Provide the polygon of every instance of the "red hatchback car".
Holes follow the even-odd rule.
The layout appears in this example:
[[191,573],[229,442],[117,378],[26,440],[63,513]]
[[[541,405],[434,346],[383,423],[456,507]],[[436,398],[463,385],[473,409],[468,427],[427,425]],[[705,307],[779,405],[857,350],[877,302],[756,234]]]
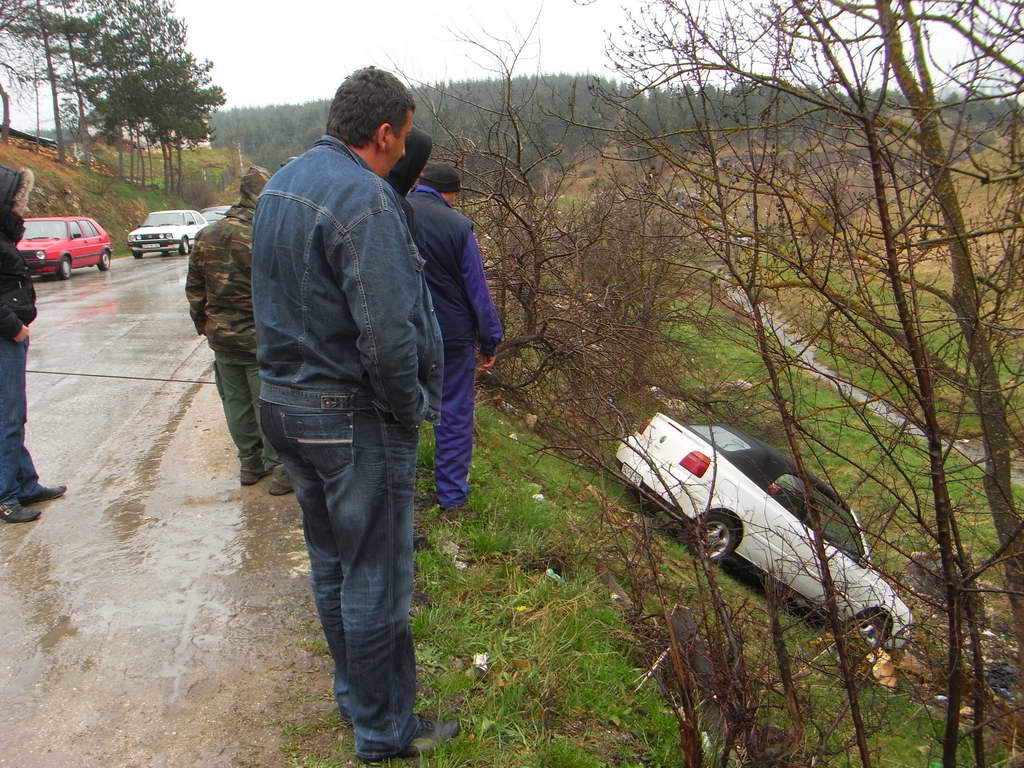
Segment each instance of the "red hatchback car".
[[25,219],[25,235],[16,247],[32,273],[50,275],[60,280],[69,279],[73,268],[96,266],[101,272],[110,269],[112,251],[108,234],[94,219],[85,217],[48,217]]

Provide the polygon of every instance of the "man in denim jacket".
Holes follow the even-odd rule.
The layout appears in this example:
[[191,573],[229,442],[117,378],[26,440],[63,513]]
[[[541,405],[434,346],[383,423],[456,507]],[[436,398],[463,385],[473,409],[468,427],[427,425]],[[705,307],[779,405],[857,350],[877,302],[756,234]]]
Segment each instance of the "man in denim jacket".
[[383,179],[403,153],[415,106],[410,93],[392,74],[371,67],[354,72],[339,87],[328,115],[327,132],[311,149],[279,170],[264,187],[253,222],[252,283],[261,384],[262,428],[286,466],[302,509],[314,597],[335,666],[334,691],[341,718],[354,724],[356,755],[366,761],[422,754],[458,734],[457,721],[430,721],[411,712],[415,697],[414,651],[408,621],[413,579],[413,489],[419,424],[437,419],[441,384],[441,339],[419,258],[395,191]]

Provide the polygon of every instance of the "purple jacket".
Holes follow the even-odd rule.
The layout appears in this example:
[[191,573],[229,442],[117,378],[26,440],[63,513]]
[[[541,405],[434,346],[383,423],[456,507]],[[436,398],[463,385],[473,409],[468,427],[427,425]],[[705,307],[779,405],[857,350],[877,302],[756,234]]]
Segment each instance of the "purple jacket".
[[452,208],[437,191],[427,185],[417,185],[406,199],[415,210],[416,222],[414,238],[421,255],[426,261],[424,269],[444,343],[448,347],[479,345],[482,356],[493,356],[503,336],[503,330],[486,281],[479,249],[470,220]]

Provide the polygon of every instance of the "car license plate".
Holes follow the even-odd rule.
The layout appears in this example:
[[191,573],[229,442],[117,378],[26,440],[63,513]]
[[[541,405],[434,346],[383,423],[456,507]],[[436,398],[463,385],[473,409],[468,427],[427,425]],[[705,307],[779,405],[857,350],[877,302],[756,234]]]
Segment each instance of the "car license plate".
[[143,250],[144,249],[156,249],[160,247],[158,243],[146,243],[142,245]]

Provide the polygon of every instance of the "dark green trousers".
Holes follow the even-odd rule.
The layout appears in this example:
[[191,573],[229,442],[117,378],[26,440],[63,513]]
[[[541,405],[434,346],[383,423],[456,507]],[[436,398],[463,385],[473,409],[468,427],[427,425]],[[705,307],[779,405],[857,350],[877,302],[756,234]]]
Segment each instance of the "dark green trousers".
[[279,463],[279,459],[272,445],[264,438],[259,422],[259,398],[260,382],[258,374],[258,364],[241,363],[223,358],[215,354],[214,369],[216,385],[222,403],[229,432],[238,452],[238,457],[243,468],[261,471]]

